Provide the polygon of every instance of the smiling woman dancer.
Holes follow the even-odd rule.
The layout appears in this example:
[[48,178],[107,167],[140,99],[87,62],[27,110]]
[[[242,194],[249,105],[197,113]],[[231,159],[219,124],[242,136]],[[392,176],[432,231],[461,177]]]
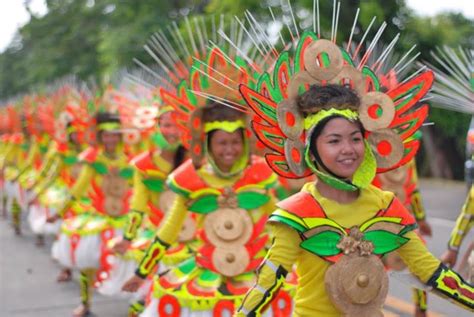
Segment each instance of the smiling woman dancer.
[[386,94],[380,92],[377,76],[366,67],[361,71],[354,67],[349,55],[330,41],[320,39],[312,32],[305,32],[300,39],[292,59],[287,51],[280,54],[273,76],[261,76],[256,91],[241,85],[241,93],[260,119],[253,124],[254,130],[264,144],[276,153],[267,155],[267,161],[278,174],[291,178],[299,178],[314,173],[319,177],[316,182],[307,183],[300,192],[277,204],[278,208],[270,217],[269,223],[273,229],[273,244],[260,267],[256,285],[250,290],[238,311],[237,316],[257,316],[268,307],[282,284],[283,280],[296,262],[298,279],[293,316],[382,316],[381,310],[388,290],[388,280],[380,256],[396,250],[413,274],[422,282],[432,287],[432,291],[445,296],[469,309],[473,309],[473,288],[456,273],[442,264],[426,248],[418,236],[413,231],[416,227],[415,219],[392,193],[375,188],[371,183],[376,173],[390,170],[408,162],[416,152],[418,141],[409,139],[421,125],[427,113],[426,105],[415,109],[416,103],[425,95],[433,80],[432,72],[425,72],[394,88]]

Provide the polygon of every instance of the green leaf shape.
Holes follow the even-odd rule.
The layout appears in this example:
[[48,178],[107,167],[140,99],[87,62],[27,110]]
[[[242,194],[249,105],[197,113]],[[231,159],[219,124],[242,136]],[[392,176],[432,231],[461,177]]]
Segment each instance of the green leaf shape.
[[149,179],[145,179],[142,181],[146,188],[153,192],[163,192],[165,187],[164,185],[164,181],[160,179],[156,179],[150,178]]
[[364,233],[364,239],[373,243],[374,247],[373,254],[385,254],[396,250],[402,246],[409,241],[409,239],[391,232],[383,230],[375,230],[369,231]]
[[130,179],[133,175],[134,172],[132,168],[130,168],[126,167],[128,168],[122,168],[119,173],[119,176],[125,179]]
[[380,91],[380,84],[379,80],[377,76],[369,67],[365,66],[364,66],[362,70],[362,75],[363,73],[364,78],[369,77],[371,80],[372,85],[373,83],[373,91]]
[[300,245],[302,248],[310,252],[319,256],[324,257],[333,256],[342,252],[337,246],[341,238],[341,234],[330,230],[326,230],[328,231],[323,231],[313,236],[308,239],[303,241]]
[[200,276],[199,279],[203,281],[209,282],[218,281],[220,277],[219,274],[216,273],[209,270],[205,270]]
[[215,211],[218,207],[217,196],[215,195],[207,195],[197,199],[188,209],[191,211],[202,214],[206,214]]
[[186,260],[180,264],[177,268],[180,271],[184,274],[188,274],[192,272],[196,267],[195,257],[191,257],[190,259]]
[[95,170],[98,174],[104,175],[107,174],[108,170],[106,165],[104,163],[98,162],[93,162],[91,165]]
[[46,145],[40,145],[39,148],[40,153],[45,154],[48,150],[48,146]]
[[78,158],[74,156],[64,156],[63,159],[64,164],[69,166],[72,165],[76,164],[78,162]]
[[266,204],[270,199],[271,198],[267,195],[255,192],[247,191],[249,192],[241,192],[237,194],[238,203],[239,207],[247,210],[254,209],[258,208]]

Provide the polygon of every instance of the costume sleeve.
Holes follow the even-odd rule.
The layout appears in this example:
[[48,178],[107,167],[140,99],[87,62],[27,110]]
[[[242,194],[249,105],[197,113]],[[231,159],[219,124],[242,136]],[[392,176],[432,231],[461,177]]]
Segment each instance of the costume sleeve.
[[417,221],[426,219],[426,214],[424,206],[419,189],[418,178],[415,161],[413,159],[410,164],[411,174],[411,178],[410,182],[416,186],[416,187],[412,194],[411,193],[410,202],[411,210],[414,216]]
[[265,214],[269,215],[275,210],[276,206],[276,199],[273,194],[272,195],[269,191],[268,196],[269,194],[270,199],[266,204],[261,207],[261,209]]
[[61,158],[57,155],[50,155],[42,166],[42,167],[37,177],[37,179],[32,187],[33,191],[38,195],[39,195],[47,189],[56,178],[58,176],[61,169]]
[[457,219],[456,224],[451,233],[450,239],[448,244],[448,248],[454,250],[458,250],[464,238],[468,233],[474,224],[474,186],[471,188],[467,198],[464,204],[461,212]]
[[92,166],[88,165],[89,164],[84,164],[80,174],[77,180],[71,189],[70,193],[70,197],[58,211],[59,216],[63,216],[65,212],[69,209],[74,201],[82,198],[86,193],[96,173]]
[[286,276],[299,256],[301,239],[296,231],[286,225],[276,223],[272,224],[273,234],[273,240],[272,245],[266,257],[260,266],[257,272],[257,279],[255,284],[248,292],[235,316],[260,316],[263,310],[273,299],[284,281]]
[[171,209],[168,213],[155,239],[148,249],[141,261],[135,273],[138,276],[145,278],[155,269],[156,265],[170,245],[174,243],[177,239],[187,214],[186,198],[180,195],[176,197],[176,198]]
[[424,283],[433,288],[431,291],[448,299],[470,310],[474,310],[474,290],[473,286],[464,281],[459,274],[445,266],[429,252],[424,244],[415,232],[409,232],[404,236],[410,239],[405,245],[401,247],[398,251],[402,259],[407,265],[410,271]]
[[[20,171],[17,177],[18,182],[21,186],[24,189],[28,181],[28,177],[25,177],[30,170],[35,167],[34,166],[35,160],[37,156],[39,153],[39,145],[37,141],[34,141],[31,146],[28,152],[27,157],[25,161],[19,161],[23,163],[22,165],[21,163]],[[15,162],[14,164],[19,164]]]
[[128,220],[124,232],[123,238],[129,241],[133,240],[136,236],[137,232],[141,225],[145,214],[148,208],[147,204],[150,199],[149,191],[143,183],[143,177],[139,171],[135,170],[134,174],[133,183],[133,194],[131,200],[130,207],[130,211],[128,215]]

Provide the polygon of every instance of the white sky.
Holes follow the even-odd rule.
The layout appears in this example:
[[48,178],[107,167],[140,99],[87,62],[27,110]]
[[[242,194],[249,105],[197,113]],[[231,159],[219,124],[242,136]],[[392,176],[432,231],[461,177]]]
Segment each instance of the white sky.
[[[18,28],[28,22],[29,16],[23,5],[24,0],[0,0],[0,52],[3,52],[10,42]],[[454,11],[461,12],[465,15],[471,18],[474,18],[474,3],[469,0],[406,0],[407,5],[412,8],[420,15],[434,15],[443,11]],[[34,13],[44,14],[46,10],[45,0],[31,0],[31,8]],[[396,1],[394,0],[385,0],[388,1]],[[329,1],[327,0],[319,0],[322,1]]]

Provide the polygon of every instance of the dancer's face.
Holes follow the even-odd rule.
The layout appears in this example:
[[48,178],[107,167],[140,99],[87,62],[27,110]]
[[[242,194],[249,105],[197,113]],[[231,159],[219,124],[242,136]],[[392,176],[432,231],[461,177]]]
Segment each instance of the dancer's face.
[[111,153],[115,152],[115,151],[117,147],[121,141],[121,134],[116,132],[106,131],[102,131],[100,135],[102,144],[104,145],[104,148],[106,152]]
[[244,150],[244,145],[242,133],[240,129],[231,133],[221,130],[216,130],[210,138],[209,143],[209,148],[210,154],[219,169],[224,172],[229,172],[233,166],[237,161],[243,154]]
[[351,179],[363,160],[365,147],[362,132],[360,127],[357,123],[351,122],[343,118],[334,118],[329,121],[322,130],[320,135],[316,138],[316,148],[319,155],[326,168],[336,175],[346,179]]
[[172,145],[178,143],[179,141],[179,132],[178,128],[176,124],[172,118],[172,114],[171,112],[167,112],[160,116],[159,120],[159,124],[160,130],[162,134],[168,143]]

